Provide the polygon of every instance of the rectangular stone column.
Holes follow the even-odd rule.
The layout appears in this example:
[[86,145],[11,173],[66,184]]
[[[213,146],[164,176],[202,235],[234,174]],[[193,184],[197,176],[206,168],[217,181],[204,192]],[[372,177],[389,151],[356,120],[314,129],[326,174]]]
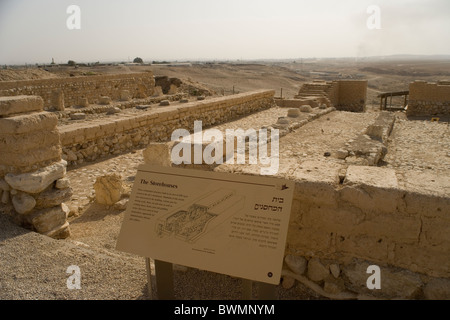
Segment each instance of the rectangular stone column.
[[59,133],[57,129],[57,115],[43,111],[43,101],[41,97],[35,96],[14,96],[12,97],[0,97],[0,198],[2,206],[9,206],[16,221],[23,226],[55,238],[65,238],[71,234],[67,220],[69,210],[63,202],[69,200],[72,194],[69,182],[65,177],[67,162],[61,159],[62,152]]

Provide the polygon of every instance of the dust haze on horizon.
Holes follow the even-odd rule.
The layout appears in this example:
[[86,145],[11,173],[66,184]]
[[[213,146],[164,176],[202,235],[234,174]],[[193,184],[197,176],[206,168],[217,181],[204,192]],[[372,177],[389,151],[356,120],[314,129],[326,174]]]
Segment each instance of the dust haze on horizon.
[[[50,63],[53,57],[56,63],[105,61],[132,61],[134,57],[141,57],[146,62],[157,60],[175,61],[210,60],[246,60],[383,56],[403,54],[420,55],[450,55],[450,0],[348,0],[342,1],[324,0],[310,1],[288,0],[230,0],[226,1],[206,0],[175,0],[155,1],[133,0],[124,1],[90,0],[71,1],[63,0],[0,0],[0,65]],[[66,10],[71,4],[80,7],[80,29],[70,30],[65,23],[70,15]],[[366,24],[371,15],[367,10],[372,4],[380,8],[380,29],[369,29]]]

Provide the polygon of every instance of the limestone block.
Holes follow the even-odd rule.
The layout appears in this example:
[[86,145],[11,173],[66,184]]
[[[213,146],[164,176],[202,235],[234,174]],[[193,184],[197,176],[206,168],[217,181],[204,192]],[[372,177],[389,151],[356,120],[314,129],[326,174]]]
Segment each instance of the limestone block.
[[0,164],[12,166],[18,168],[28,167],[42,162],[51,160],[56,161],[61,159],[61,149],[59,145],[53,145],[53,146],[42,149],[39,147],[32,149],[27,150],[24,152],[17,153],[7,152],[3,152],[0,158]]
[[[381,197],[375,201],[381,201],[386,202],[388,196],[390,201],[382,206],[386,207],[388,211],[396,207],[396,199],[401,196],[398,187],[397,177],[394,169],[386,168],[350,165],[347,170],[344,185],[349,186],[360,186],[362,189],[362,193],[359,198],[360,202],[366,197],[371,206],[374,202],[373,198],[374,200],[377,196]],[[354,202],[353,196],[349,196],[346,200]]]
[[304,257],[295,255],[288,255],[285,257],[285,261],[287,265],[291,270],[297,274],[302,275],[303,275],[306,269],[307,264],[307,260]]
[[[234,147],[228,148],[226,139],[222,135],[222,140],[213,141],[213,142],[203,139],[201,143],[196,141],[195,135],[190,135],[175,141],[171,142],[171,159],[173,164],[175,159],[184,162],[188,161],[191,164],[201,164],[194,162],[200,159],[196,159],[196,150],[201,150],[201,163],[206,165],[215,164],[219,161],[225,162],[230,157],[234,156],[234,151],[236,150],[241,151],[240,145],[244,145],[246,144],[237,143],[237,141],[243,141],[236,137],[232,143]],[[185,155],[185,152],[190,153],[190,160],[188,154]]]
[[105,175],[107,176],[98,177],[94,185],[95,194],[96,198],[96,201],[101,204],[108,205],[112,205],[120,200],[123,192],[123,183],[120,175],[116,174]]
[[124,198],[126,199],[123,199],[114,204],[114,209],[119,210],[126,210],[127,204],[128,204],[129,198]]
[[385,189],[363,186],[346,186],[339,190],[340,199],[345,202],[364,211],[375,213],[383,213],[392,214],[396,212],[398,206],[401,201],[403,193],[397,189]]
[[448,245],[438,246],[422,246],[403,244],[401,245],[396,245],[394,249],[394,254],[393,261],[398,265],[406,267],[415,272],[421,272],[436,277],[443,277],[450,278],[450,248]]
[[5,177],[6,182],[15,189],[29,193],[33,194],[38,193],[42,191],[48,187],[54,181],[64,177],[66,170],[67,163],[65,160],[61,160],[61,161],[40,169],[32,173],[16,174],[9,173]]
[[67,178],[61,178],[63,179],[58,179],[55,184],[55,187],[58,189],[65,189],[70,187],[70,180]]
[[39,194],[36,198],[36,209],[47,208],[53,207],[58,205],[64,202],[69,201],[73,193],[71,188],[67,188],[61,189],[49,188],[43,192]]
[[153,96],[162,96],[164,94],[161,86],[157,86],[154,88],[154,92]]
[[338,278],[340,274],[341,271],[339,265],[337,264],[330,264],[329,268],[331,273],[334,277],[334,278]]
[[398,270],[380,266],[381,280],[381,289],[377,290],[369,290],[367,287],[367,280],[370,275],[366,272],[370,264],[366,261],[360,260],[355,260],[357,261],[344,267],[342,271],[349,281],[350,288],[360,293],[372,294],[376,296],[386,296],[392,298],[404,298],[411,299],[415,298],[420,291],[422,284],[419,276],[406,270]]
[[55,109],[59,111],[63,111],[65,110],[64,101],[64,94],[62,90],[61,89],[57,89],[52,92],[51,100],[51,104]]
[[345,284],[343,280],[344,279],[337,279],[329,276],[325,279],[323,288],[325,292],[336,295],[339,294],[345,290]]
[[336,153],[336,157],[339,159],[345,160],[346,158],[349,154],[348,150],[343,149],[339,149]]
[[162,106],[169,106],[170,105],[170,101],[168,100],[162,100],[159,105]]
[[321,263],[319,259],[317,258],[311,258],[308,263],[308,269],[307,274],[308,278],[312,280],[317,282],[322,281],[329,276],[329,269]]
[[89,107],[89,103],[88,98],[84,97],[80,97],[78,100],[78,105],[84,108]]
[[109,105],[111,102],[111,98],[107,96],[101,96],[99,100],[99,104],[102,105]]
[[143,152],[143,156],[145,164],[156,165],[167,166],[171,166],[171,143],[162,143],[152,142]]
[[10,199],[10,192],[8,191],[3,191],[1,199],[1,202],[6,205],[7,204],[9,203]]
[[63,225],[59,226],[56,227],[56,228],[45,233],[44,234],[52,238],[57,239],[64,239],[70,236],[71,235],[70,231],[69,222],[66,221]]
[[287,276],[283,276],[282,279],[282,287],[287,290],[292,289],[290,288],[294,287],[295,283],[296,280],[294,278]]
[[69,150],[66,153],[66,157],[67,155],[66,160],[69,161],[75,161],[77,160],[77,156],[76,155],[73,151]]
[[20,193],[18,194],[13,196],[12,199],[12,203],[16,212],[20,214],[25,214],[31,212],[36,205],[36,201],[33,196],[29,195],[25,193]]
[[281,125],[287,124],[287,126],[290,122],[288,118],[284,117],[279,117],[277,120],[277,124],[283,124]]
[[300,112],[308,113],[312,112],[312,107],[309,105],[302,105],[304,106],[300,106]]
[[131,95],[129,90],[122,90],[120,94],[120,100],[123,101],[127,101],[131,100]]
[[300,116],[300,114],[301,114],[299,109],[297,108],[292,108],[288,110],[287,116],[289,117],[293,117],[295,118]]
[[57,125],[58,119],[57,115],[47,112],[40,112],[37,113],[22,115],[6,118],[0,118],[0,134],[20,134],[32,132],[37,131],[54,130]]
[[12,135],[10,134],[0,134],[0,152],[7,152],[24,154],[28,150],[36,148],[44,148],[48,146],[59,145],[60,143],[60,139],[59,134],[57,130],[47,130],[45,131],[40,131],[31,133],[17,134]]
[[3,179],[0,179],[0,189],[4,191],[10,191],[11,189],[11,188],[7,182]]
[[74,120],[84,120],[86,118],[86,114],[84,113],[71,113],[70,116],[71,119]]
[[388,258],[389,249],[389,245],[388,241],[380,241],[380,237],[375,236],[371,235],[360,234],[356,235],[351,234],[349,235],[341,235],[336,238],[336,251],[344,252],[349,253],[355,256],[363,257],[367,259],[386,261]]
[[31,222],[35,229],[40,233],[46,233],[56,228],[65,224],[67,220],[69,212],[69,209],[65,204],[61,204],[55,207],[40,210],[32,214]]
[[28,113],[36,111],[38,112],[43,110],[43,99],[39,96],[32,96],[20,95],[18,96],[12,96],[0,97],[0,117],[4,117],[16,114]]
[[107,115],[116,114],[121,112],[121,109],[117,107],[112,107],[108,109],[106,113]]
[[168,92],[169,95],[172,95],[178,93],[178,87],[176,85],[172,84],[171,83],[170,88]]

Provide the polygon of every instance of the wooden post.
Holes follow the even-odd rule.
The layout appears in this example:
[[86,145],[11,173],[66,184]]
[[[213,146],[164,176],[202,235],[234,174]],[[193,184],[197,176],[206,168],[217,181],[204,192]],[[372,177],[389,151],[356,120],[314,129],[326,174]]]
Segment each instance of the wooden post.
[[276,286],[274,285],[260,282],[259,285],[258,300],[275,300],[276,298]]
[[156,283],[158,298],[160,300],[174,300],[174,289],[173,272],[173,268],[172,263],[165,262],[163,261],[155,260],[155,269]]
[[151,269],[150,258],[145,258],[146,269],[147,273],[147,288],[149,299],[153,299],[152,287],[151,274]]
[[283,88],[281,88],[281,100],[283,97]]
[[251,300],[252,298],[252,286],[253,282],[250,280],[246,279],[242,279],[242,299],[245,300]]

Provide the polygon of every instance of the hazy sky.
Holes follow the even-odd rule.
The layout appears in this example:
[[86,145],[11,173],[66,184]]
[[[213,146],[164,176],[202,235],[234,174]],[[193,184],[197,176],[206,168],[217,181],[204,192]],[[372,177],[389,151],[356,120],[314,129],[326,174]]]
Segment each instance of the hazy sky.
[[[355,57],[398,54],[450,54],[450,0],[316,0],[312,1],[290,0],[125,0],[69,0],[0,0],[0,64],[37,63],[49,63],[53,57],[56,63],[65,63],[70,59],[78,62],[109,61],[126,61],[138,56],[147,61],[158,60],[233,59],[250,59],[328,57]],[[66,13],[67,7],[72,4],[80,6],[80,29],[69,30],[65,24],[70,15]],[[370,30],[367,26],[367,21],[371,15],[366,10],[371,4],[380,7],[381,29]]]

